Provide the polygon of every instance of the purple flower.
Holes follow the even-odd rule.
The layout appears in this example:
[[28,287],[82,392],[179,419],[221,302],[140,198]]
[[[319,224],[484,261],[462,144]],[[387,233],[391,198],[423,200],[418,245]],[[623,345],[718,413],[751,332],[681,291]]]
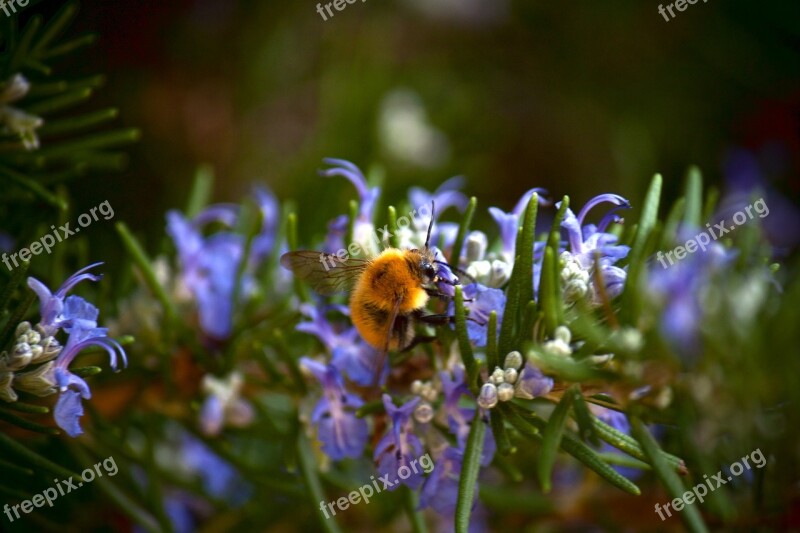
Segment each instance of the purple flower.
[[279,225],[279,217],[280,211],[278,201],[272,192],[264,186],[257,186],[252,189],[256,204],[261,214],[261,228],[258,234],[253,237],[249,255],[249,264],[254,269],[272,254],[275,244],[276,233]]
[[704,253],[694,253],[665,269],[658,261],[652,262],[645,290],[661,304],[662,314],[660,328],[663,336],[684,362],[691,363],[702,353],[701,336],[704,313],[702,302],[705,291],[712,281],[737,254],[727,250],[718,243],[712,243]]
[[554,381],[552,377],[545,376],[539,368],[529,363],[528,362],[521,372],[515,385],[515,395],[520,398],[529,399],[547,395],[552,389],[554,385]]
[[199,477],[205,493],[214,498],[223,500],[233,506],[238,507],[247,501],[252,493],[252,488],[230,464],[216,454],[204,443],[187,432],[181,431],[180,454],[181,466],[189,472],[193,477]]
[[[376,254],[379,250],[373,222],[375,205],[380,193],[380,187],[369,188],[365,177],[359,168],[351,162],[345,160],[332,158],[326,158],[322,161],[334,167],[324,170],[320,170],[319,174],[324,177],[340,176],[350,181],[356,188],[359,198],[359,211],[356,219],[353,224],[353,240],[366,250],[366,255]],[[335,232],[341,232],[341,219],[337,219],[332,229]],[[327,240],[336,243],[337,239],[336,234],[328,236]]]
[[68,368],[79,352],[90,346],[98,346],[106,350],[110,358],[110,366],[114,371],[118,371],[117,353],[119,353],[123,366],[127,365],[125,351],[116,341],[106,336],[107,328],[97,328],[89,329],[75,324],[65,345],[54,363],[52,379],[61,393],[54,410],[54,417],[57,425],[66,431],[68,435],[75,437],[83,433],[78,419],[83,415],[82,399],[91,399],[91,392],[89,386],[83,379],[69,372]]
[[87,271],[103,263],[98,262],[81,269],[68,278],[55,293],[51,293],[49,289],[40,281],[32,277],[28,277],[28,285],[37,295],[40,301],[40,324],[46,335],[55,335],[59,328],[70,328],[74,321],[80,321],[90,328],[96,326],[97,310],[90,304],[78,297],[65,298],[67,293],[77,284],[86,279],[98,281],[102,276],[88,273]]
[[[448,516],[454,514],[457,502],[461,470],[463,462],[463,450],[448,445],[437,459],[435,468],[425,482],[420,494],[419,507],[424,508],[430,507],[439,514]],[[477,489],[474,495],[474,505],[477,500]]]
[[412,235],[403,236],[400,229],[402,247],[418,247],[424,244],[428,228],[431,221],[430,214],[432,203],[435,202],[435,217],[431,237],[431,243],[439,243],[443,250],[447,250],[453,245],[459,228],[459,224],[446,222],[436,223],[441,214],[451,207],[455,207],[458,211],[463,212],[469,201],[466,195],[459,190],[464,184],[464,177],[456,176],[445,181],[432,193],[418,187],[412,187],[409,191],[408,198],[413,210],[412,215],[419,211],[420,216],[412,216]]
[[[465,307],[468,312],[467,319],[467,326],[468,336],[471,342],[478,347],[486,346],[489,316],[493,310],[497,312],[498,333],[502,321],[506,300],[505,294],[502,290],[489,288],[477,283],[473,283],[462,286]],[[439,285],[443,293],[451,296],[455,294],[453,287],[443,283]],[[454,301],[448,305],[448,312],[452,315],[454,311]]]
[[[457,364],[452,367],[452,371],[442,371],[439,375],[441,380],[444,399],[443,408],[446,414],[450,432],[455,435],[459,449],[464,450],[474,417],[476,407],[460,407],[461,396],[465,395],[472,399],[474,399],[466,383],[466,375],[464,367]],[[485,438],[481,461],[482,466],[490,464],[494,455],[496,446],[492,432],[488,431]]]
[[490,207],[489,212],[497,223],[499,227],[502,245],[502,257],[506,263],[513,264],[515,259],[515,249],[518,230],[520,223],[520,217],[523,215],[531,196],[536,193],[540,196],[539,205],[547,205],[541,200],[541,196],[547,194],[547,190],[540,188],[532,188],[522,195],[520,199],[512,211],[506,212],[496,207]]
[[[376,350],[362,340],[354,326],[338,332],[324,315],[324,308],[320,308],[307,304],[301,304],[300,311],[311,320],[297,324],[296,330],[314,335],[325,345],[332,355],[332,365],[347,376],[351,381],[363,386],[370,386],[375,384],[375,377],[377,370],[378,354]],[[385,360],[378,384],[383,384],[388,377],[389,369],[388,360]],[[344,306],[329,306],[337,311],[349,316],[349,310]]]
[[200,411],[200,426],[203,433],[209,436],[215,436],[219,434],[224,426],[241,427],[248,426],[255,416],[252,405],[241,397],[241,389],[243,385],[243,377],[237,372],[233,372],[223,380],[210,374],[204,376],[201,387],[208,394]]
[[181,281],[196,300],[201,329],[210,336],[217,339],[225,339],[230,335],[232,328],[233,295],[239,266],[244,254],[242,237],[230,232],[221,232],[206,238],[202,234],[202,229],[205,224],[216,221],[229,225],[234,225],[237,214],[233,206],[219,206],[208,207],[190,222],[178,211],[171,211],[167,214],[168,230],[177,248],[181,272]]
[[332,365],[325,365],[304,356],[300,361],[301,365],[313,374],[320,383],[323,389],[323,395],[316,405],[311,416],[311,421],[317,428],[318,439],[322,442],[322,451],[328,455],[332,460],[340,460],[346,457],[357,457],[361,455],[367,442],[368,432],[366,420],[356,417],[355,412],[364,402],[358,397],[346,391],[339,371]]
[[[596,256],[606,295],[610,300],[622,292],[626,278],[626,271],[612,264],[628,255],[629,247],[624,245],[617,245],[617,237],[604,231],[610,223],[618,219],[615,211],[630,207],[629,202],[621,196],[610,194],[602,194],[593,198],[586,203],[577,216],[568,208],[561,226],[567,230],[570,251],[561,253],[561,259],[565,264],[561,274],[565,297],[569,301],[574,301],[588,293],[594,303],[600,303],[600,296],[592,275],[595,264]],[[604,216],[599,225],[589,224],[583,225],[585,217],[592,208],[602,203],[611,203],[617,206]]]
[[[415,407],[420,401],[420,397],[416,397],[397,408],[388,394],[383,394],[383,401],[387,415],[392,419],[392,426],[390,430],[379,442],[375,449],[374,458],[378,465],[377,467],[382,476],[389,476],[395,484],[387,490],[395,490],[400,484],[404,484],[412,489],[416,489],[423,483],[423,473],[410,466],[412,460],[416,461],[422,454],[423,448],[421,442],[413,432],[413,422],[411,418]],[[399,484],[395,482],[399,479]]]

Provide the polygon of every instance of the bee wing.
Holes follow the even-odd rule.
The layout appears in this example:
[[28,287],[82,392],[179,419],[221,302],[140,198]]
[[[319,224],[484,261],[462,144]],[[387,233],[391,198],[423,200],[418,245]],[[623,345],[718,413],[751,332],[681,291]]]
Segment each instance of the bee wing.
[[281,265],[292,272],[301,279],[308,282],[316,292],[322,295],[329,295],[346,291],[350,289],[369,262],[363,259],[349,258],[343,263],[336,255],[312,251],[294,251],[283,254],[280,260]]

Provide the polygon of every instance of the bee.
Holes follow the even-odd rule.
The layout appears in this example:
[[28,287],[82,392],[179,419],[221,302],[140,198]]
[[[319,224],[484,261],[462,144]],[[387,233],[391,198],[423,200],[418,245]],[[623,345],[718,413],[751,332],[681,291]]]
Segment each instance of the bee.
[[280,260],[282,266],[309,283],[316,292],[322,295],[329,295],[350,290],[349,304],[351,319],[361,337],[380,352],[378,370],[383,368],[385,355],[391,350],[408,350],[416,344],[431,338],[415,336],[415,324],[420,323],[437,326],[451,323],[453,318],[446,314],[428,314],[425,310],[430,298],[435,297],[447,300],[452,298],[438,290],[435,284],[441,281],[453,286],[460,283],[457,278],[451,279],[439,275],[439,265],[447,263],[436,260],[435,253],[428,247],[434,218],[434,206],[432,205],[432,216],[423,249],[409,249],[387,248],[374,258],[368,259],[349,258],[345,262],[335,255],[311,251],[295,251],[284,254]]

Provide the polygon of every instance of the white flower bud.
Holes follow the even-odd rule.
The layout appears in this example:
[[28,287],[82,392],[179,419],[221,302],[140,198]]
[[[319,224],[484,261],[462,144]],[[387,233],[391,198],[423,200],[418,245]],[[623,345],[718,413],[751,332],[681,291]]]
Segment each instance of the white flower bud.
[[496,367],[489,378],[489,382],[498,385],[504,382],[504,371],[500,367]]
[[504,381],[508,384],[512,384],[516,383],[518,376],[518,371],[513,368],[506,368],[504,372]]
[[416,395],[420,395],[422,390],[423,384],[421,380],[414,380],[411,384],[411,385],[410,389],[412,394]]
[[569,329],[565,326],[558,326],[554,332],[554,338],[557,340],[561,340],[563,343],[568,344],[571,342],[571,333]]
[[503,261],[495,259],[491,264],[491,275],[489,279],[488,285],[494,288],[498,288],[505,284],[509,279],[511,274],[512,266]]
[[41,335],[37,332],[33,330],[29,330],[26,334],[26,338],[27,342],[31,345],[37,344],[39,343],[41,339]]
[[491,383],[485,383],[481,389],[477,401],[479,406],[485,409],[490,409],[497,405],[498,400],[497,387]]
[[417,405],[413,413],[415,420],[420,423],[427,423],[432,420],[434,415],[434,411],[430,404],[424,402]]
[[14,380],[14,384],[17,389],[26,391],[37,396],[44,397],[55,393],[57,390],[52,368],[54,363],[51,361],[31,371],[23,373],[17,373]]
[[31,330],[31,326],[29,322],[25,321],[22,321],[17,327],[15,331],[15,338],[17,338],[24,335],[30,330]]
[[497,387],[497,396],[499,400],[505,402],[510,400],[514,397],[515,391],[514,386],[508,383],[503,383]]
[[480,231],[471,231],[468,235],[466,241],[466,258],[468,264],[477,261],[483,260],[488,246],[488,240],[485,234]]
[[522,356],[519,351],[512,351],[507,354],[504,361],[504,367],[507,369],[512,368],[518,370],[522,367],[523,360]]

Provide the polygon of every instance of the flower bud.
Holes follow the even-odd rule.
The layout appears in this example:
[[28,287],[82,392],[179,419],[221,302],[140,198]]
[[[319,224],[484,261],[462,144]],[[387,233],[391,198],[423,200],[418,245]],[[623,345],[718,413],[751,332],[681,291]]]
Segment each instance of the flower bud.
[[525,399],[531,399],[548,394],[552,390],[554,383],[553,379],[544,375],[539,368],[529,364],[522,370],[515,387],[516,396]]
[[504,371],[500,367],[496,367],[489,378],[489,382],[493,384],[498,385],[504,382]]
[[17,338],[26,334],[30,329],[31,331],[31,326],[29,322],[25,321],[22,321],[17,327],[15,331],[15,338]]
[[485,383],[481,389],[477,401],[479,406],[485,409],[491,409],[497,404],[498,400],[497,387],[491,383]]
[[15,402],[18,397],[15,391],[13,390],[12,385],[14,378],[14,374],[11,372],[0,372],[0,399],[6,402]]
[[30,345],[26,343],[19,343],[16,344],[12,353],[8,354],[6,358],[5,367],[9,370],[19,370],[29,365],[33,356]]
[[420,395],[422,391],[423,385],[422,381],[420,380],[414,380],[411,384],[410,389],[411,393],[415,395]]
[[41,397],[49,396],[57,391],[53,370],[52,370],[54,363],[51,361],[31,371],[23,373],[17,373],[14,380],[14,384],[17,389],[22,390]]
[[505,402],[510,400],[514,397],[515,393],[514,386],[508,383],[502,383],[497,389],[497,396],[499,400]]
[[485,234],[480,231],[471,231],[468,235],[466,241],[466,258],[468,263],[483,260],[488,246],[488,240]]
[[504,367],[507,369],[511,368],[517,370],[521,368],[523,361],[522,356],[519,351],[512,351],[507,354],[504,361]]
[[423,402],[416,406],[413,413],[415,420],[420,423],[428,423],[433,419],[434,413],[433,409],[429,403]]
[[518,377],[518,371],[513,368],[506,368],[504,372],[504,379],[505,383],[513,385],[517,381]]

